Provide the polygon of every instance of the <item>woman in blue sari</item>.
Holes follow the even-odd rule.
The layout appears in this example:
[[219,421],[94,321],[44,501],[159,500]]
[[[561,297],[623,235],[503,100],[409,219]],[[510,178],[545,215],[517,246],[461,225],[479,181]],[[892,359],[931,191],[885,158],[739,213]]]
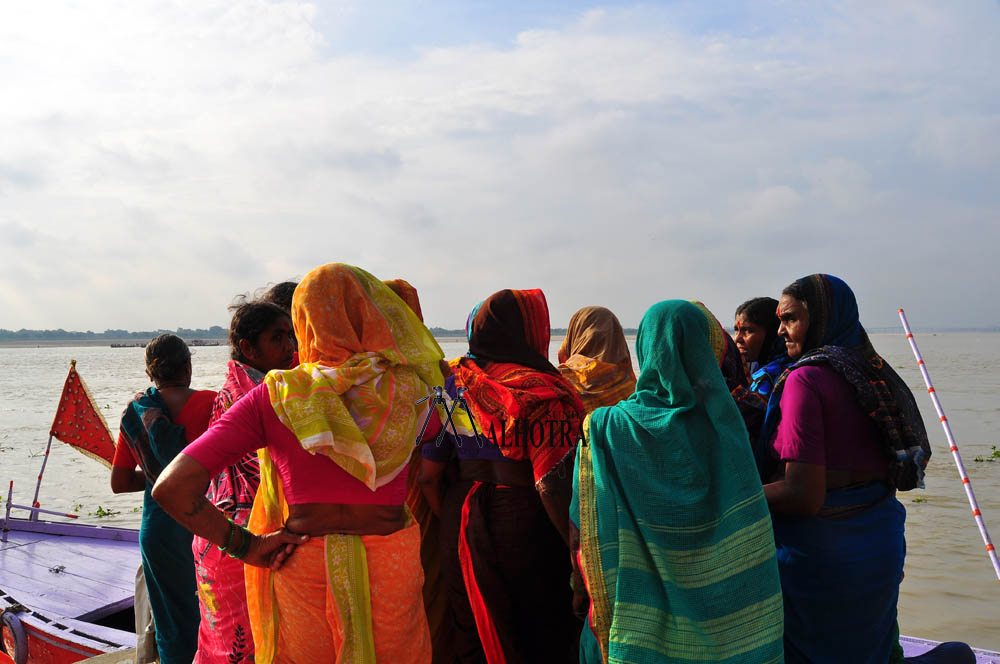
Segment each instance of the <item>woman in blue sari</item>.
[[930,453],[926,433],[912,393],[889,365],[875,352],[859,320],[856,299],[847,284],[832,275],[818,274],[800,279],[784,290],[779,303],[780,334],[785,340],[791,364],[774,383],[761,438],[772,452],[764,491],[772,513],[784,601],[786,662],[884,664],[899,656],[896,625],[897,603],[905,553],[905,510],[895,497],[895,492],[920,486]]
[[146,347],[146,372],[155,386],[135,395],[122,414],[119,438],[112,469],[111,482],[113,492],[144,491],[140,539],[142,562],[156,633],[156,643],[161,664],[191,664],[196,652],[200,617],[192,549],[192,534],[166,513],[152,497],[151,489],[163,468],[190,442],[204,432],[208,425],[216,393],[208,390],[196,391],[190,388],[192,370],[189,349],[183,340],[171,333],[154,338]]

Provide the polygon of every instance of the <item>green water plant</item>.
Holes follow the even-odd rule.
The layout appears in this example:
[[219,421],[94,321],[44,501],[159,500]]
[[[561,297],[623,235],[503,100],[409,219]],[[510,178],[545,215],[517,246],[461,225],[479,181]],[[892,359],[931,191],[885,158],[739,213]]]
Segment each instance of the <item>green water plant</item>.
[[913,498],[911,502],[916,503],[923,503],[927,502],[927,498],[923,497],[918,496],[918,497]]
[[97,518],[101,518],[108,517],[119,514],[120,512],[116,510],[112,509],[106,509],[99,505],[96,512],[88,512],[88,515],[93,516]]

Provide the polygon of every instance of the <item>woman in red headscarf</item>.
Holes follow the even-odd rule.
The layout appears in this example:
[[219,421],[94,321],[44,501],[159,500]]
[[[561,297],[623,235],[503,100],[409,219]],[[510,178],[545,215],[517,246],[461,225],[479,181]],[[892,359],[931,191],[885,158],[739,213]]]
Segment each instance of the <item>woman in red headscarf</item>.
[[584,410],[576,390],[547,359],[550,334],[548,308],[542,291],[536,290],[503,290],[485,299],[470,322],[469,354],[455,365],[455,388],[463,389],[475,423],[486,439],[483,447],[466,438],[455,450],[460,466],[460,482],[449,487],[442,502],[443,565],[456,618],[455,660],[465,662],[576,662],[580,624],[572,614],[569,580],[571,570],[567,545],[571,471]]

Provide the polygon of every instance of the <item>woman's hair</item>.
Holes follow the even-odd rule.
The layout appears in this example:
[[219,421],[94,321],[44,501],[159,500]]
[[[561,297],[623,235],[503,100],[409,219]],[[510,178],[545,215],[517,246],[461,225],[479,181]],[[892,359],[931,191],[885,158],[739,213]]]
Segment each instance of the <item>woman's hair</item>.
[[749,300],[743,303],[736,309],[735,316],[745,315],[750,322],[760,326],[769,332],[773,330],[776,333],[779,323],[776,313],[778,305],[778,301],[770,297],[757,297]]
[[787,295],[802,302],[804,306],[808,309],[808,303],[806,294],[801,280],[794,282],[782,290],[782,295]]
[[191,357],[190,351],[186,343],[176,335],[167,333],[156,337],[147,344],[145,351],[146,370],[152,380],[158,383],[173,381],[183,376]]
[[776,353],[780,354],[784,352],[776,349],[776,343],[780,343],[777,335],[780,322],[776,313],[778,301],[770,297],[757,297],[749,300],[740,305],[736,310],[735,317],[743,315],[752,323],[764,329],[764,337],[757,360],[763,364]]
[[231,360],[247,362],[240,349],[240,342],[245,339],[255,346],[261,333],[276,321],[283,317],[288,319],[289,313],[273,302],[265,301],[251,301],[236,305],[233,312],[230,328]]
[[272,303],[283,309],[286,313],[290,314],[291,310],[293,294],[297,286],[297,282],[291,281],[286,281],[274,285],[261,296],[258,298],[264,301]]

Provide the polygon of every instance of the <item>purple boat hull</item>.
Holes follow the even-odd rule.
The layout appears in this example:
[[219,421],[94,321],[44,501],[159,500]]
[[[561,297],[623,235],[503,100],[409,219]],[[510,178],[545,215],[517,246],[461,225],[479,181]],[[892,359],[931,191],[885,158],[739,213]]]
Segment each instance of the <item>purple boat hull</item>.
[[132,612],[136,571],[140,563],[138,530],[132,529],[61,523],[10,518],[2,522],[5,541],[0,542],[0,618],[3,622],[3,649],[18,664],[69,664],[96,655],[135,647],[134,620]]

